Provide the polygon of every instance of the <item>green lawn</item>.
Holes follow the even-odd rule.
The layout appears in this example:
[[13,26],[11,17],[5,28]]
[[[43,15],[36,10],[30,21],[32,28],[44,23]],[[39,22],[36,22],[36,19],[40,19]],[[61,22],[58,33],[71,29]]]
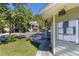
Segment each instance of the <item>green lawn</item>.
[[27,41],[24,39],[19,40],[21,39],[18,40],[14,42],[10,42],[6,44],[1,44],[0,47],[0,56],[32,56],[36,55],[37,49],[35,46],[30,43],[30,41]]

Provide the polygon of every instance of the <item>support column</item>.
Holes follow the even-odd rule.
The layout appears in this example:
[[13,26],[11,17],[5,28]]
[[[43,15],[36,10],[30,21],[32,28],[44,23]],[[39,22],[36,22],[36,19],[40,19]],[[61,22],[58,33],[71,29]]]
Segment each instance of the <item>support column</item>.
[[76,31],[75,29],[76,35],[76,41],[75,41],[77,45],[79,42],[79,20],[77,18],[76,23]]
[[52,45],[53,55],[55,55],[55,46],[56,34],[56,24],[55,15],[53,15],[53,21],[51,29],[51,41]]

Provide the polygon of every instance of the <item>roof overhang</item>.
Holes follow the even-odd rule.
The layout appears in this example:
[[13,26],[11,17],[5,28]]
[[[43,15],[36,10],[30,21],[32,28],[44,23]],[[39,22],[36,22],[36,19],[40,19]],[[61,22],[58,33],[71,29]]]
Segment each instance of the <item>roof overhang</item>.
[[53,15],[57,15],[60,10],[64,8],[66,11],[70,10],[71,9],[79,6],[79,3],[57,3],[55,4],[51,3],[53,4],[49,4],[42,10],[41,10],[39,14],[41,14],[44,19],[46,19],[52,17]]

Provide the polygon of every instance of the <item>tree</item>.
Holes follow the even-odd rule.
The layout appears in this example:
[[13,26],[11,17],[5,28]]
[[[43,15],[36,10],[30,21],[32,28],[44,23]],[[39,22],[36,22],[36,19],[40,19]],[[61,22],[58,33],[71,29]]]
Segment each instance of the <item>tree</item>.
[[24,6],[17,6],[19,7],[15,7],[15,14],[16,12],[15,20],[17,23],[16,24],[19,30],[20,33],[22,29],[25,29],[26,30],[27,23],[32,19],[32,13],[31,9],[27,8]]
[[44,29],[42,28],[44,27],[50,29],[51,23],[50,19],[43,19],[42,15],[41,14],[37,14],[33,16],[33,20],[36,20],[38,22],[40,30]]
[[0,31],[3,32],[6,22],[5,21],[5,17],[4,16],[7,10],[7,6],[6,5],[8,4],[4,3],[6,4],[2,3],[0,5]]
[[0,33],[3,33],[5,26],[5,21],[0,18]]
[[45,28],[45,21],[40,14],[37,14],[33,16],[33,20],[37,21],[39,25],[39,29],[42,30],[43,28],[44,26]]
[[12,5],[16,7],[23,6],[27,5],[27,3],[12,3]]
[[5,21],[7,21],[7,25],[8,25],[10,29],[10,33],[13,32],[14,32],[14,27],[15,21],[14,16],[15,18],[15,14],[14,10],[10,9],[8,9],[5,16],[5,18],[6,16]]
[[[10,29],[9,33],[16,31],[15,30],[15,28],[18,28],[19,32],[22,30],[26,29],[27,25],[27,24],[31,19],[32,21],[32,12],[30,8],[24,7],[26,6],[22,3],[23,4],[19,3],[21,4],[18,3],[17,4],[13,4],[14,8],[12,9],[7,7],[7,4],[0,4],[0,25],[1,23],[0,28],[4,28],[5,24],[4,26],[5,23]],[[2,22],[3,21],[5,22]]]

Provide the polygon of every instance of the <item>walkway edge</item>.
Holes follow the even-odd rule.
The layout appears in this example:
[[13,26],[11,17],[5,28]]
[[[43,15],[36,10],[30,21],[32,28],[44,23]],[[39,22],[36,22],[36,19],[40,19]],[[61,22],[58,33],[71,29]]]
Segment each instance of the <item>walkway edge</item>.
[[40,51],[38,50],[36,54],[36,56],[54,56],[48,51]]

